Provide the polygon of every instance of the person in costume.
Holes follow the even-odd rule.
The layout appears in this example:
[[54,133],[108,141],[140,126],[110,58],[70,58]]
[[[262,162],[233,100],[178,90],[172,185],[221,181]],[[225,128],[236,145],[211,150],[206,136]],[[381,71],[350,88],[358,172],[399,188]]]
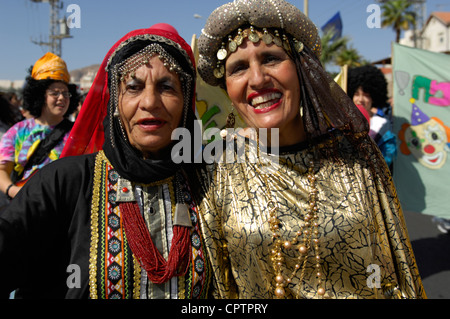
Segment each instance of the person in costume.
[[370,117],[370,129],[369,134],[375,141],[379,147],[391,171],[393,170],[393,163],[397,153],[397,139],[393,132],[391,108],[388,103],[387,90],[387,82],[381,70],[374,66],[369,65],[359,67],[350,69],[348,73],[348,94],[355,104],[364,108]]
[[[17,122],[15,114],[13,110],[14,107],[6,96],[0,93],[0,140],[4,133],[9,129]],[[9,204],[9,200],[6,195],[2,192],[0,192],[0,211],[6,206]]]
[[210,269],[198,223],[198,213],[188,180],[193,165],[185,162],[176,164],[171,155],[173,130],[180,127],[191,131],[194,122],[195,60],[190,48],[173,27],[165,24],[158,24],[146,29],[141,29],[130,32],[120,39],[107,53],[74,125],[60,159],[46,166],[32,177],[6,211],[0,215],[0,272],[4,276],[0,289],[3,294],[19,287],[17,295],[29,298],[103,298],[112,299],[145,298],[205,298],[209,293]]
[[10,199],[14,198],[26,180],[37,170],[59,158],[73,124],[66,118],[77,108],[79,97],[75,85],[69,83],[70,76],[64,61],[55,54],[48,52],[38,60],[30,70],[30,74],[26,79],[26,83],[23,92],[23,100],[24,106],[30,113],[32,117],[19,122],[12,126],[3,136],[0,142],[0,189]]
[[211,13],[198,40],[199,58],[197,71],[207,84],[225,88],[235,108],[248,127],[241,129],[226,129],[225,141],[226,151],[220,161],[207,167],[203,174],[205,178],[204,198],[200,206],[201,221],[212,266],[217,298],[426,298],[408,235],[402,211],[389,170],[377,146],[368,135],[368,123],[343,90],[327,75],[319,61],[321,49],[317,28],[298,8],[282,0],[237,0],[219,7]]

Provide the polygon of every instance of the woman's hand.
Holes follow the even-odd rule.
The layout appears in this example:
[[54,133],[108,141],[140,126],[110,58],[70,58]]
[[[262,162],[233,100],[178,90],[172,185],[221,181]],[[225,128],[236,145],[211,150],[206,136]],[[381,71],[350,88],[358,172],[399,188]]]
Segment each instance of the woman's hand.
[[6,195],[12,198],[14,198],[20,190],[21,188],[21,186],[19,186],[12,184],[11,188],[10,186]]

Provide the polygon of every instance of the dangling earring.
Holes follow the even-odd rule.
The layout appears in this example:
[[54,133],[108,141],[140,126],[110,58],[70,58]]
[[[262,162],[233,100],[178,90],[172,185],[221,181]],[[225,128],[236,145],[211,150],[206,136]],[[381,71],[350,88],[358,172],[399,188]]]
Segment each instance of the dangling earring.
[[[118,108],[118,105],[116,104],[115,110],[113,114],[113,117],[117,119],[118,124],[123,136],[126,139],[124,140],[128,140],[127,135],[125,132],[120,116]],[[111,127],[112,129],[112,124]]]
[[235,123],[235,116],[233,112],[234,110],[234,106],[235,105],[231,104],[232,107],[230,112],[227,117],[226,122],[225,128],[220,131],[220,135],[222,138],[223,139],[227,139],[228,135],[227,129],[234,129]]
[[235,105],[231,104],[232,108],[231,107],[231,112],[228,114],[226,122],[226,128],[234,128],[235,124],[235,116],[233,112],[234,110],[234,106]]

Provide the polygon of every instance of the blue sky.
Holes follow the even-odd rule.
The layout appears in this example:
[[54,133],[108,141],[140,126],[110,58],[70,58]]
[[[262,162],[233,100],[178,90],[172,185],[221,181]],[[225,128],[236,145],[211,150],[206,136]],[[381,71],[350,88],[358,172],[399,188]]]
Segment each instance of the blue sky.
[[[108,50],[118,39],[131,30],[147,27],[160,22],[172,24],[187,42],[191,44],[192,34],[199,34],[209,14],[217,7],[229,1],[225,0],[137,0],[114,1],[99,0],[65,0],[61,12],[68,16],[73,11],[66,12],[69,4],[77,4],[81,10],[80,27],[69,30],[73,38],[62,40],[62,56],[68,65],[69,71],[94,64],[100,64]],[[0,39],[1,43],[0,64],[0,79],[21,80],[26,77],[28,68],[48,50],[33,43],[30,40],[47,41],[49,29],[49,3],[35,3],[30,0],[0,0]],[[390,56],[391,43],[396,37],[391,29],[368,28],[366,21],[371,13],[366,11],[369,5],[377,2],[373,0],[309,0],[309,16],[319,29],[335,14],[339,11],[343,21],[343,35],[350,38],[350,43],[366,60],[375,61]],[[427,0],[427,17],[433,11],[450,11],[448,0]],[[303,10],[304,0],[287,0]],[[197,19],[194,15],[202,16]]]

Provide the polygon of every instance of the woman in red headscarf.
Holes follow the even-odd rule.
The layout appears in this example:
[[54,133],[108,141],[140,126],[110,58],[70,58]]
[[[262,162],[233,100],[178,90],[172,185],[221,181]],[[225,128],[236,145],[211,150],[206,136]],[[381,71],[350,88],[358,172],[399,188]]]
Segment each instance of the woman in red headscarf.
[[159,24],[147,29],[136,30],[127,34],[112,47],[106,56],[72,130],[60,160],[40,171],[27,183],[8,209],[0,217],[0,273],[5,274],[0,290],[4,295],[19,287],[17,294],[24,297],[105,298],[203,298],[207,296],[210,279],[209,266],[206,261],[202,236],[199,231],[197,209],[188,181],[194,164],[174,161],[171,154],[173,143],[171,136],[174,129],[181,127],[192,132],[194,120],[195,62],[191,49],[170,25]]

